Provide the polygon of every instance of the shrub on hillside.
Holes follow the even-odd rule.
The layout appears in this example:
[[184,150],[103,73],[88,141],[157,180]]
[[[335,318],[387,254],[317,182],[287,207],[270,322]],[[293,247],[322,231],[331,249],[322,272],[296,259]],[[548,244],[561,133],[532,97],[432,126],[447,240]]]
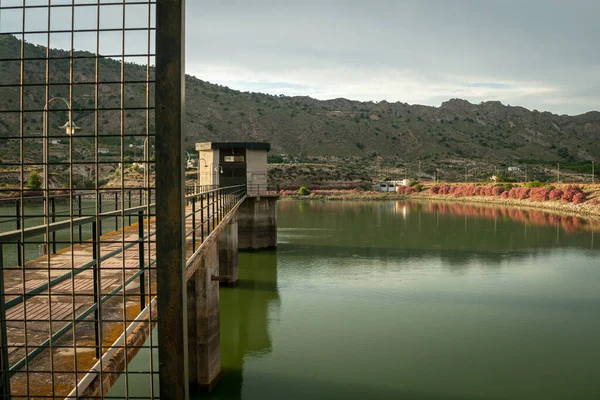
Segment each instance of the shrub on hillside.
[[308,187],[302,186],[298,189],[298,195],[308,195],[309,193]]
[[405,186],[397,186],[396,188],[396,192],[400,194],[409,195],[415,193],[415,189],[413,187]]
[[521,187],[513,187],[509,192],[508,197],[512,199],[516,199],[521,200],[529,198],[529,194],[530,190],[529,188]]
[[535,187],[531,189],[530,194],[530,199],[534,201],[547,201],[551,198],[549,198],[551,190],[547,187]]
[[561,199],[563,195],[563,191],[560,189],[552,189],[549,194],[549,200],[557,200]]
[[496,186],[492,188],[492,194],[495,196],[499,196],[503,194],[506,190],[501,186]]
[[572,202],[575,204],[580,204],[586,201],[586,197],[584,193],[582,192],[581,192],[574,195],[573,198]]
[[36,172],[34,171],[29,174],[27,181],[27,184],[26,184],[29,189],[33,189],[36,190],[40,188],[42,184],[42,181],[40,175]]
[[443,194],[445,195],[450,194],[451,187],[449,185],[445,184],[440,187],[439,194]]
[[537,180],[534,181],[526,182],[525,187],[530,188],[539,188],[545,186],[545,183],[544,183]]
[[562,198],[563,202],[575,202],[576,195],[579,202],[574,204],[579,204],[585,201],[586,199],[585,194],[581,188],[577,186],[573,185],[569,185],[564,191]]
[[440,189],[440,187],[438,186],[432,186],[430,189],[430,194],[438,195],[437,194],[439,193]]

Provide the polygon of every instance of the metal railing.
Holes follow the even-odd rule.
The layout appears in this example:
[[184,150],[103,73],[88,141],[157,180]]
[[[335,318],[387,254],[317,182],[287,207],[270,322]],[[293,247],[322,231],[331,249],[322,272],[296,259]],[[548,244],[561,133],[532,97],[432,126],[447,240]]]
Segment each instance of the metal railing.
[[[48,216],[50,224],[66,220],[73,216],[77,218],[90,217],[95,217],[96,213],[95,195],[87,193],[75,193],[71,194],[55,194],[47,199],[43,196],[37,196],[9,198],[0,198],[0,208],[3,212],[0,216],[0,232],[10,231],[12,223],[15,231],[19,231],[22,227],[26,227],[28,221],[35,223],[44,218],[45,214],[40,206],[48,200],[48,208],[49,212]],[[130,209],[135,206],[140,206],[146,203],[153,203],[153,191],[148,191],[146,196],[144,189],[129,189],[125,191],[105,189],[100,192],[97,198],[98,202],[98,212],[102,214],[110,210],[114,215],[114,224],[108,224],[108,231],[119,229],[123,224],[132,225],[132,214],[126,213],[129,218],[120,225],[119,214],[114,212],[121,211],[122,206]],[[61,249],[61,245],[70,245],[71,241],[58,241],[55,229],[48,240],[50,254],[54,254]],[[83,229],[84,223],[79,223],[76,235],[76,242],[80,243],[90,238],[85,236]],[[15,248],[18,267],[28,260],[23,258],[23,253],[18,249],[22,244],[18,239]],[[106,229],[99,220],[99,231],[101,235]],[[10,208],[15,214],[7,215],[6,210]],[[45,244],[44,240],[40,239],[38,244]],[[84,202],[93,203],[86,206]],[[28,209],[32,209],[27,212],[22,210]],[[71,200],[73,205],[70,209]]]
[[256,196],[277,195],[279,192],[277,186],[265,184],[247,184],[247,192],[249,196]]
[[213,230],[247,192],[246,185],[236,185],[238,186],[223,187],[204,190],[197,194],[186,195],[186,199],[190,212],[185,214],[185,218],[191,220],[191,229],[186,234],[186,238],[191,238],[192,242],[192,249],[195,250]]
[[[90,239],[80,237],[79,243],[89,243],[93,248],[91,260],[55,277],[32,288],[27,288],[24,280],[20,291],[7,289],[0,278],[0,298],[13,297],[0,303],[0,311],[2,315],[2,338],[7,340],[3,348],[2,361],[5,374],[5,384],[9,387],[11,377],[18,373],[46,350],[53,351],[65,347],[55,344],[67,333],[74,330],[76,325],[92,320],[94,324],[94,344],[95,358],[99,359],[112,348],[101,345],[103,325],[110,321],[103,318],[101,312],[102,306],[118,294],[124,296],[128,286],[138,282],[139,310],[143,310],[156,294],[148,285],[148,273],[155,267],[156,259],[149,255],[147,243],[152,243],[155,231],[149,227],[153,221],[147,215],[154,215],[155,204],[151,203],[103,212],[97,215],[82,214],[82,211],[91,207],[79,207],[76,212],[82,216],[72,217],[68,220],[53,222],[49,226],[37,225],[17,230],[0,233],[0,277],[8,269],[23,269],[28,267],[22,264],[7,266],[3,264],[3,247],[8,246],[21,245],[23,240],[36,237],[45,232],[55,233],[64,230],[68,230],[88,224],[92,225],[92,235]],[[71,319],[49,319],[50,323],[62,323],[61,327],[39,345],[32,346],[10,343],[11,332],[7,330],[7,324],[26,323],[26,312],[22,319],[5,317],[8,311],[38,296],[51,295],[52,290],[65,282],[74,282],[76,276],[87,271],[92,271],[95,301],[81,312],[74,313]],[[186,235],[190,245],[190,255],[216,228],[227,215],[246,194],[246,185],[240,185],[206,190],[185,196],[187,212],[185,218],[190,227]],[[117,215],[134,221],[134,225],[121,226],[121,229],[129,229],[137,227],[137,238],[128,240],[106,254],[99,253],[98,221],[114,219]],[[102,286],[98,279],[102,274],[102,264],[115,258],[132,248],[137,248],[138,254],[137,265],[127,265],[128,269],[138,269],[124,279],[122,283],[110,288],[107,293],[99,293],[98,288]],[[10,362],[8,355],[9,351],[23,350],[27,353],[14,362]],[[73,291],[71,294],[74,305],[76,296],[86,294]],[[19,199],[5,199],[6,202],[19,201]],[[64,216],[64,213],[58,212],[52,215]],[[74,342],[69,348],[78,347]],[[70,242],[55,242],[64,245]],[[25,219],[21,215],[16,218]],[[35,322],[34,318],[27,321]],[[130,322],[137,322],[136,318]]]

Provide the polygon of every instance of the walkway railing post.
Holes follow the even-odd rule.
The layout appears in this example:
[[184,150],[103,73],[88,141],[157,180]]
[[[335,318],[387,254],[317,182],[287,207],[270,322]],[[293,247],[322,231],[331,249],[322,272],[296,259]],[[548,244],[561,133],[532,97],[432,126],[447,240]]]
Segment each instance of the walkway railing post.
[[[80,193],[78,196],[78,216],[81,217],[82,217],[82,196]],[[80,245],[82,242],[82,225],[79,225],[78,229],[79,241]]]
[[138,216],[138,237],[139,245],[138,249],[139,267],[142,271],[140,275],[140,310],[144,309],[146,304],[145,277],[145,267],[144,228],[144,216],[143,211],[139,211]]
[[97,359],[100,359],[102,350],[100,340],[100,305],[98,300],[99,298],[99,275],[100,271],[99,266],[99,256],[98,252],[99,244],[98,240],[99,236],[97,223],[94,221],[92,224],[92,245],[93,273],[93,286],[94,300],[96,307],[94,311],[95,346],[95,354]]
[[[56,202],[54,197],[53,197],[49,200],[51,200],[51,214],[52,212],[51,221],[52,223],[56,222]],[[52,253],[55,254],[57,250],[56,247],[56,233],[55,230],[52,234]]]
[[[99,213],[102,213],[102,193],[99,193],[98,198],[98,209]],[[102,220],[100,219],[98,219],[98,226],[99,236],[103,235],[102,234]]]
[[[16,199],[15,203],[16,209],[16,229],[19,230],[21,229],[21,214],[20,203],[20,199]],[[17,265],[22,267],[23,263],[22,255],[20,250],[21,244],[20,242],[17,242],[16,248],[17,252]]]
[[204,242],[204,196],[202,193],[200,196],[200,209],[201,225],[200,223],[201,229],[201,241]]
[[192,251],[195,251],[196,247],[196,197],[195,197],[193,198],[192,199],[192,242],[193,246],[192,247]]
[[5,300],[4,291],[5,293],[4,278],[3,253],[3,246],[0,244],[0,302],[0,343],[1,347],[0,352],[0,399],[10,399],[10,376],[8,372],[9,368],[7,333],[6,318],[6,314],[4,306]]
[[[119,209],[118,192],[115,192],[115,211]],[[115,216],[115,230],[118,230],[119,228],[119,220],[118,222],[119,215]]]
[[159,376],[160,396],[162,400],[189,398],[188,324],[187,286],[186,275],[185,172],[184,168],[185,158],[184,139],[185,121],[185,0],[156,0],[156,22],[155,115],[156,137],[155,141],[156,175],[156,226],[158,329]]

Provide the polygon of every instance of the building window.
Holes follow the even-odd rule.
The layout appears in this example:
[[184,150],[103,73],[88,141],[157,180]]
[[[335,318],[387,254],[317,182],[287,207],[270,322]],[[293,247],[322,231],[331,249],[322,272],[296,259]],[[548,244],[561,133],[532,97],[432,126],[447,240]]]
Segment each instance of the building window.
[[245,156],[241,155],[239,156],[224,156],[224,162],[228,163],[239,162],[245,162]]

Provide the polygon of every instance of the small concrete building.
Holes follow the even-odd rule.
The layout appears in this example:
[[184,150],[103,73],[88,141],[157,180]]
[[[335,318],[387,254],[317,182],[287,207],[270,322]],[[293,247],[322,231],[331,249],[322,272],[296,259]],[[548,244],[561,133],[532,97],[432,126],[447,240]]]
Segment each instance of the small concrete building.
[[375,189],[376,191],[387,192],[395,192],[397,187],[402,185],[407,186],[410,181],[406,179],[402,181],[382,181],[375,185]]
[[218,186],[222,187],[248,184],[248,194],[258,194],[267,190],[267,154],[270,150],[270,144],[262,142],[205,142],[196,144],[196,149],[199,153],[198,172],[198,185]]

